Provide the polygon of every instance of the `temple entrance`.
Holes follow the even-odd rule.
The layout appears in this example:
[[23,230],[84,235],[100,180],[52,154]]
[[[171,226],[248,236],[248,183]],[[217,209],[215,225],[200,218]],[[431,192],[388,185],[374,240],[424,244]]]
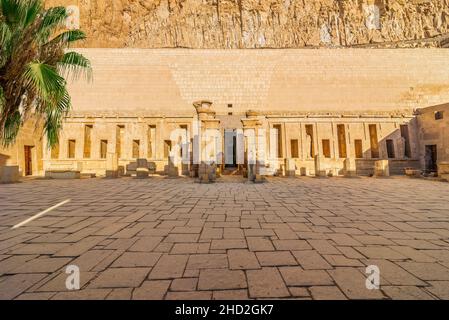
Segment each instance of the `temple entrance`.
[[426,145],[425,150],[425,163],[426,171],[429,172],[436,172],[437,170],[437,146],[435,145]]
[[29,176],[33,174],[32,167],[32,150],[33,146],[24,146],[24,160],[25,164],[24,166],[25,172],[25,176]]
[[236,148],[237,140],[236,131],[232,129],[226,129],[225,132],[225,168],[237,168],[237,146]]

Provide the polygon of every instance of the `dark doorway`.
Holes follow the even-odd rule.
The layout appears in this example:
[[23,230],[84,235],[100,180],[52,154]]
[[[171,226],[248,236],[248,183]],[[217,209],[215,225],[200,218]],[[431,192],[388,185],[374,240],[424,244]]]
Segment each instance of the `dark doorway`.
[[33,146],[24,146],[24,152],[25,170],[25,175],[28,176],[32,175],[32,150]]
[[410,141],[408,125],[401,125],[400,128],[401,133],[401,137],[404,139],[405,145],[404,156],[407,158],[411,158],[411,152]]
[[431,172],[436,172],[437,170],[437,146],[435,145],[426,145],[425,150],[425,161],[426,171]]
[[369,127],[370,140],[371,150],[371,158],[375,158],[373,159],[379,158],[379,145],[377,133],[377,125],[373,124],[370,124]]
[[387,152],[388,158],[395,158],[394,141],[390,139],[387,139],[386,142]]
[[236,156],[237,152],[236,147],[236,131],[234,130],[225,130],[225,167],[228,168],[232,168],[237,167],[237,163]]

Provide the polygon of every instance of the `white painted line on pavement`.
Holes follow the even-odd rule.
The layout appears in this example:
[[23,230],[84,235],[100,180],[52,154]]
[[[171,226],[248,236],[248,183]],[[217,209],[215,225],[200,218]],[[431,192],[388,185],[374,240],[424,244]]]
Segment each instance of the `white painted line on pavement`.
[[12,229],[15,229],[24,225],[36,219],[53,210],[71,201],[71,199],[67,199],[67,200],[61,202],[56,205],[49,208],[21,222],[20,223],[13,226]]

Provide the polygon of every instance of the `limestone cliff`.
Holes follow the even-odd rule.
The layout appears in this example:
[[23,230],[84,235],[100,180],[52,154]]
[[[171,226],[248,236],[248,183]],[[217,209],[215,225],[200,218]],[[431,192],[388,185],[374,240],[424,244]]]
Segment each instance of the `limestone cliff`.
[[73,5],[79,7],[80,27],[88,33],[87,47],[115,47],[166,48],[175,47],[198,48],[298,48],[308,46],[351,46],[379,44],[392,47],[423,46],[445,46],[448,42],[446,36],[449,31],[449,0],[47,0],[47,5]]

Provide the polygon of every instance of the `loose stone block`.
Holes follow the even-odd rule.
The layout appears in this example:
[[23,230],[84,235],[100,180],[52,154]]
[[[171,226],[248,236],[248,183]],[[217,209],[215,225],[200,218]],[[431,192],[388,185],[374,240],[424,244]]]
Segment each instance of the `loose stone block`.
[[119,173],[118,170],[106,170],[106,178],[117,178],[119,177]]
[[147,159],[142,158],[138,158],[136,162],[137,162],[137,168],[147,168],[148,170],[148,163]]
[[389,160],[377,160],[375,163],[375,168],[374,172],[375,176],[381,177],[385,177],[390,176]]
[[0,183],[11,183],[18,182],[19,180],[19,166],[3,166],[5,167],[0,167]]
[[449,162],[442,162],[438,163],[438,176],[443,179],[449,182]]
[[46,178],[57,179],[79,179],[81,178],[81,174],[80,171],[72,170],[50,170],[52,171],[47,171],[45,172],[45,176]]
[[291,177],[295,177],[296,175],[296,164],[295,160],[291,158],[287,158],[286,160],[285,158],[285,170],[286,176]]
[[149,172],[148,168],[137,168],[136,171],[136,177],[140,179],[148,178]]
[[203,163],[199,165],[198,172],[199,178],[198,182],[203,183],[211,183],[216,181],[217,173],[216,175],[217,170],[217,166],[214,164],[207,164]]

